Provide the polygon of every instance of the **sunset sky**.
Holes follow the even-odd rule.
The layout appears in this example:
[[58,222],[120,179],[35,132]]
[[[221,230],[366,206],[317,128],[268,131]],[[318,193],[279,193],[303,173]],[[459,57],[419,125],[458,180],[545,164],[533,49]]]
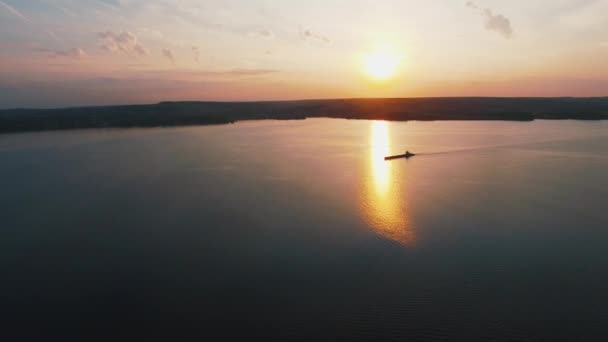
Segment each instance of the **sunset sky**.
[[[0,107],[42,107],[159,102],[165,100],[261,100],[350,97],[467,96],[608,96],[608,0],[478,0],[471,2],[456,0],[414,1],[404,0],[307,0],[264,1],[260,0],[0,0]],[[389,75],[381,78],[370,74],[369,57],[381,55],[374,63],[395,63]]]

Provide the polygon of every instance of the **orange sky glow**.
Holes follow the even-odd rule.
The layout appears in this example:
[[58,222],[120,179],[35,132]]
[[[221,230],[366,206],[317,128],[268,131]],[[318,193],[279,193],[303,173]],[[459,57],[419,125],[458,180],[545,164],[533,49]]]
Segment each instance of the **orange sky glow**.
[[564,0],[447,2],[443,1],[339,1],[240,1],[96,0],[87,2],[68,0],[0,0],[0,108],[29,105],[44,107],[98,104],[147,103],[168,100],[267,100],[354,97],[526,96],[608,96],[608,0],[568,1]]

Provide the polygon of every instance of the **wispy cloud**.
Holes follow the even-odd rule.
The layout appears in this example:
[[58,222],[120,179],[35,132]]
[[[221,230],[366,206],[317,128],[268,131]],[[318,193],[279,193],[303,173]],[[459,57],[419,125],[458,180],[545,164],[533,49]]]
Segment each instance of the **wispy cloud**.
[[214,4],[205,4],[198,1],[184,1],[177,5],[172,1],[163,1],[165,2],[155,3],[155,6],[149,8],[149,11],[171,17],[181,23],[191,24],[194,30],[202,30],[245,37],[253,39],[262,39],[273,40],[279,38],[286,38],[293,30],[292,23],[280,17],[274,16],[259,10],[251,10],[251,4],[240,6],[232,6],[228,5],[229,1],[221,1]]
[[183,79],[213,79],[220,78],[218,79],[264,76],[279,73],[282,71],[277,69],[253,68],[232,68],[234,69],[220,70],[213,71],[211,70],[196,70],[192,69],[188,70],[169,71],[165,70],[147,71],[145,74],[154,78],[161,76],[164,78]]
[[120,0],[96,0],[99,2],[103,4],[112,6],[116,7],[120,7],[122,5],[122,1]]
[[244,30],[245,34],[251,37],[257,37],[269,39],[273,39],[275,36],[274,32],[272,30],[265,28],[260,28],[256,29],[250,29]]
[[200,62],[200,51],[198,47],[194,46],[193,45],[192,50],[194,57],[195,62],[198,63]]
[[[25,23],[31,25],[35,27],[37,26],[31,19],[18,10],[12,6],[1,0],[0,1],[0,7],[4,8],[10,13]],[[57,41],[60,41],[59,37],[58,37],[51,31],[44,28],[41,29],[52,38]],[[37,27],[38,30],[41,27]]]
[[147,49],[139,43],[136,35],[130,32],[124,31],[115,34],[113,31],[107,31],[105,32],[100,32],[96,35],[100,41],[101,48],[110,52],[122,52],[128,55],[137,55],[142,56],[148,54]]
[[303,40],[307,41],[311,41],[320,42],[326,44],[330,44],[331,40],[327,37],[323,35],[319,34],[308,29],[301,29],[300,31],[300,35]]
[[68,58],[79,59],[89,56],[83,49],[79,48],[71,48],[73,49],[64,50],[42,49],[36,49],[36,51],[43,53],[52,58],[56,58],[61,57]]
[[163,57],[167,58],[173,65],[176,65],[175,59],[173,54],[171,50],[167,49],[163,49],[162,52]]
[[66,7],[59,4],[54,0],[41,0],[49,6],[56,9],[57,10],[68,16],[73,17],[77,17],[78,15],[74,12]]
[[162,40],[164,37],[165,39],[164,34],[160,31],[155,29],[151,29],[146,27],[140,27],[142,28],[138,28],[138,33],[141,35],[154,39],[158,40]]
[[492,10],[488,8],[482,8],[472,1],[467,1],[466,6],[478,12],[484,19],[484,26],[487,30],[496,32],[496,33],[500,34],[507,39],[512,37],[513,31],[510,20],[502,14],[494,14]]
[[233,69],[228,71],[215,73],[221,75],[244,76],[258,76],[276,73],[280,72],[278,71],[280,70],[272,69],[248,69],[236,68],[238,69]]
[[8,12],[12,13],[12,14],[25,22],[29,23],[33,23],[32,22],[29,18],[24,15],[19,11],[13,7],[9,5],[3,1],[0,1],[0,6],[4,7]]

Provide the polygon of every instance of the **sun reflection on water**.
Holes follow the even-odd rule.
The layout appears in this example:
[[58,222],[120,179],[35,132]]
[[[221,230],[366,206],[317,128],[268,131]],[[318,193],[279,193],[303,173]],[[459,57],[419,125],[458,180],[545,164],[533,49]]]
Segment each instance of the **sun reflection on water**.
[[362,213],[367,223],[376,230],[379,234],[404,244],[412,243],[414,238],[409,226],[409,220],[407,216],[407,211],[403,209],[406,204],[406,199],[402,197],[400,189],[401,184],[394,179],[392,167],[392,163],[385,161],[384,157],[388,155],[391,149],[390,133],[388,123],[383,121],[372,121],[370,129],[370,162],[369,171],[362,186],[363,194],[361,205]]
[[390,144],[388,126],[387,122],[381,121],[372,122],[370,137],[371,153],[371,164],[372,178],[375,184],[375,191],[382,195],[386,195],[389,188],[389,182],[391,177],[390,163],[385,162],[384,157],[389,154]]

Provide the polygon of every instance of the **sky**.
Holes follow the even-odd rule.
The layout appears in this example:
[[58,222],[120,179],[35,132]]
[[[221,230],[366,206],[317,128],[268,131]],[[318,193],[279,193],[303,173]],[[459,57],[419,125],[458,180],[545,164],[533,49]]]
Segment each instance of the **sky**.
[[[608,96],[608,0],[474,0],[415,0],[281,0],[0,0],[0,108],[29,107],[53,107],[140,103],[187,100],[237,101],[359,97],[524,96]],[[391,56],[396,63],[390,77],[379,81],[369,74],[369,55]]]

